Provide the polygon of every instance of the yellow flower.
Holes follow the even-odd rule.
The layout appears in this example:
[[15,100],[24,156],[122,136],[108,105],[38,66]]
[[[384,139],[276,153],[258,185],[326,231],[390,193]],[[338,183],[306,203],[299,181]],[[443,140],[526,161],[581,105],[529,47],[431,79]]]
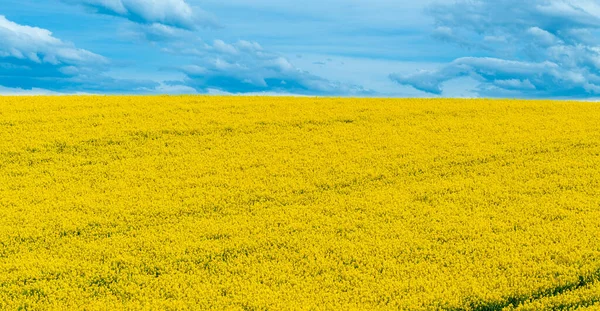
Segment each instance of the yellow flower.
[[600,294],[600,105],[581,102],[490,100],[168,96],[146,97],[81,96],[73,97],[0,97],[0,310],[130,309],[329,310],[524,310],[599,308]]

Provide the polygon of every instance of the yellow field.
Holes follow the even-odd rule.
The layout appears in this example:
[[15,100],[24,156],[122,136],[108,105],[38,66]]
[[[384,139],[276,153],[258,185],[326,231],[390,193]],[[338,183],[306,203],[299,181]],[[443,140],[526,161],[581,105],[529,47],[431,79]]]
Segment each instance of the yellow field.
[[467,100],[418,100],[251,97],[0,97],[0,310],[39,310],[192,309],[273,310],[296,309],[333,310],[550,310],[600,307],[600,104],[578,102]]

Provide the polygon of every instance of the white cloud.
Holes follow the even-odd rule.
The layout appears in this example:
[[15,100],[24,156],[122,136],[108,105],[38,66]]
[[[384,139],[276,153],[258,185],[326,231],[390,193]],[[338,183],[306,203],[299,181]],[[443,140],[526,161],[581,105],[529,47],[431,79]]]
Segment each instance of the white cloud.
[[557,44],[563,42],[551,33],[538,27],[534,26],[526,30],[527,34],[531,35],[532,39],[538,44],[542,45],[543,46],[549,46]]
[[[151,25],[159,24],[172,27],[189,30],[196,30],[201,26],[218,27],[216,20],[207,13],[190,5],[184,0],[83,0],[63,0],[64,2],[72,4],[78,4],[94,10],[98,13],[117,16],[124,18],[136,23]],[[157,30],[155,25],[154,28],[149,30]]]
[[20,94],[57,93],[69,93],[94,92],[98,93],[111,92],[130,92],[136,88],[143,87],[155,87],[156,83],[149,81],[140,81],[117,79],[109,77],[104,74],[110,62],[107,58],[58,39],[49,30],[15,23],[0,15],[0,83],[3,87],[2,93]]
[[585,86],[590,82],[600,82],[600,77],[590,73],[584,75],[580,72],[567,70],[552,62],[547,61],[539,63],[506,60],[494,58],[483,58],[467,57],[458,59],[447,65],[437,70],[422,71],[411,75],[400,75],[394,74],[390,75],[391,79],[401,84],[413,86],[417,89],[435,94],[442,94],[442,83],[455,78],[468,76],[481,82],[480,90],[485,90],[492,86],[499,89],[529,91],[541,93],[540,95],[567,95],[572,91],[587,92],[593,91],[591,85]]
[[223,53],[235,55],[239,54],[237,48],[232,45],[228,44],[221,40],[215,40],[213,44],[213,48],[217,51],[221,53]]
[[55,38],[49,30],[35,27],[20,25],[9,20],[4,16],[0,15],[0,57],[9,58],[9,57],[28,61],[39,64],[46,63],[54,65],[65,64],[78,64],[82,65],[91,64],[106,64],[109,60],[99,55],[83,49],[76,48],[73,44],[61,41],[60,39]]
[[505,89],[524,90],[532,90],[536,89],[535,85],[534,85],[527,79],[522,80],[518,79],[508,79],[506,80],[496,80],[492,83],[495,85]]
[[554,1],[538,0],[527,1],[513,0],[460,0],[450,4],[439,4],[429,10],[436,22],[435,37],[465,47],[487,57],[465,57],[457,59],[436,70],[423,71],[411,74],[393,74],[389,76],[395,82],[435,94],[442,94],[444,82],[460,77],[470,77],[480,82],[478,88],[480,95],[507,94],[503,92],[519,92],[520,96],[549,97],[557,96],[568,97],[584,97],[596,95],[600,89],[600,77],[596,74],[600,69],[600,48],[592,34],[600,29],[600,6],[596,1],[582,0],[558,0]]
[[198,92],[193,88],[179,83],[177,84],[172,84],[161,82],[157,86],[153,87],[141,87],[136,90],[141,93],[152,94],[197,94]]
[[[243,40],[235,43],[227,43],[221,40],[215,40],[213,44],[191,49],[184,49],[178,52],[196,56],[195,63],[177,68],[187,76],[186,83],[200,91],[205,92],[217,90],[230,93],[262,93],[266,92],[294,94],[362,94],[368,91],[358,86],[334,82],[311,74],[296,67],[286,58],[281,55],[266,51],[257,43]],[[176,54],[176,50],[166,50]]]

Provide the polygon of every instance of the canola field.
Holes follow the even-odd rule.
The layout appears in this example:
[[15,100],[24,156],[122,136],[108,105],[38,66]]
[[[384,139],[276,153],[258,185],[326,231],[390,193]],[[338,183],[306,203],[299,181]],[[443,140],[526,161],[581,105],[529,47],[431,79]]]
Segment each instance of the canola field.
[[0,310],[530,310],[600,310],[600,104],[586,102],[491,100],[167,96],[145,97],[82,96],[78,97],[0,97]]

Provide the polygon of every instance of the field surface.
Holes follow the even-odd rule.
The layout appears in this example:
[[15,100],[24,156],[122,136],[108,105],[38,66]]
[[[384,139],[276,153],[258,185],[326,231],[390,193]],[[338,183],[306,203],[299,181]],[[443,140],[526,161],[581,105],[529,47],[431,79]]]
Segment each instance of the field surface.
[[578,102],[482,100],[418,100],[250,97],[151,97],[0,97],[0,310],[226,309],[231,310],[591,310],[600,307],[600,104]]

